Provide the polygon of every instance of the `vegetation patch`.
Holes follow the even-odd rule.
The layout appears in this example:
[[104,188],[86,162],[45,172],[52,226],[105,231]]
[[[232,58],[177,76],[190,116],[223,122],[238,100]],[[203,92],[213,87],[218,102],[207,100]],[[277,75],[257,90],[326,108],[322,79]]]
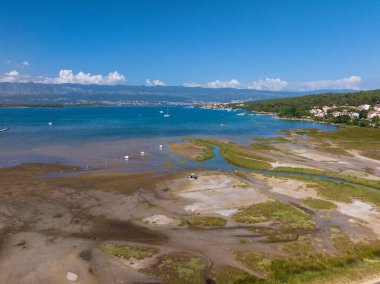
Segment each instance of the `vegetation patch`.
[[263,156],[259,155],[252,149],[248,146],[242,146],[234,142],[221,140],[211,139],[189,138],[192,141],[206,145],[216,146],[220,147],[220,154],[230,163],[237,166],[250,169],[263,170],[272,168],[270,162],[274,161],[273,159]]
[[228,266],[224,267],[222,267],[214,272],[213,274],[217,284],[235,284],[239,283],[241,284],[246,283],[255,284],[266,283],[268,282],[263,279],[261,279],[254,276],[240,269]]
[[254,228],[250,228],[250,230],[260,235],[272,235],[277,234],[281,231],[272,228],[264,227],[252,227]]
[[303,200],[302,199],[302,204],[312,209],[321,210],[335,210],[337,209],[337,205],[329,201],[320,199],[311,198],[307,198]]
[[169,149],[178,155],[193,159],[199,161],[204,161],[213,158],[214,156],[213,152],[214,148],[212,145],[201,143],[197,141],[193,141],[192,139],[187,139],[186,138],[187,142],[181,143],[170,143],[169,145]]
[[[337,201],[349,203],[356,199],[372,203],[380,207],[380,190],[366,186],[344,182],[339,182],[324,180],[316,178],[305,176],[291,175],[287,174],[282,176],[288,179],[292,179],[306,181],[312,183],[320,196],[327,199]],[[271,173],[266,176],[273,176]],[[277,174],[275,176],[277,177],[281,174]]]
[[189,221],[190,225],[197,227],[222,227],[226,226],[227,221],[224,218],[211,216],[208,216],[204,217],[191,217]]
[[184,254],[173,253],[159,256],[157,262],[151,267],[143,270],[143,272],[153,275],[157,277],[165,283],[174,284],[201,284],[205,283],[207,263],[201,258]]
[[294,234],[274,234],[272,235],[271,235],[266,238],[266,242],[289,242],[294,241],[298,239],[298,235]]
[[[233,108],[237,107],[250,111],[274,113],[281,117],[292,118],[307,118],[311,119],[311,115],[310,110],[316,107],[320,108],[327,105],[328,106],[336,105],[342,107],[335,108],[337,111],[345,109],[355,111],[357,110],[345,106],[358,106],[362,104],[368,104],[373,105],[378,103],[380,99],[380,90],[372,90],[370,91],[362,91],[354,93],[336,93],[316,94],[299,97],[295,97],[275,99],[256,101],[245,102],[242,108],[241,105],[232,104],[229,106]],[[369,121],[360,118],[367,117],[367,112],[359,112],[359,118],[352,120],[349,115],[341,115],[337,117],[334,117],[330,110],[325,117],[314,117],[312,118],[318,121],[322,121],[338,123],[348,123],[358,125],[363,127],[371,125]],[[372,121],[375,127],[379,127],[378,119]]]
[[260,151],[280,151],[280,150],[273,146],[268,143],[254,143],[250,145],[250,149]]
[[[352,272],[356,272],[372,274],[380,272],[380,266],[377,262],[380,255],[379,251],[380,247],[379,243],[357,245],[348,247],[346,252],[336,255],[317,253],[313,253],[312,243],[308,240],[294,242],[293,244],[287,244],[285,250],[290,254],[285,257],[281,257],[270,255],[263,255],[245,251],[241,251],[235,252],[236,259],[243,263],[252,270],[257,271],[265,275],[266,283],[276,284],[283,283],[345,283],[340,281],[341,277],[340,273],[348,275]],[[374,260],[373,265],[367,260]],[[327,278],[329,281],[325,282]]]
[[313,169],[305,168],[283,167],[278,167],[275,171],[286,172],[299,173],[313,175],[331,177],[329,178],[334,178],[343,180],[349,183],[371,187],[378,189],[380,189],[380,180],[369,179],[361,177],[359,177],[351,175],[347,175],[334,172],[330,172]]
[[154,248],[142,247],[135,247],[122,245],[108,244],[103,244],[102,248],[104,252],[110,255],[116,256],[124,259],[128,259],[132,258],[137,260],[141,260],[152,256],[158,253],[158,250]]
[[267,138],[259,137],[252,138],[253,141],[255,141],[267,143],[277,143],[288,142],[287,137],[281,136],[277,136],[275,137],[271,137]]
[[345,126],[336,131],[310,131],[306,134],[315,140],[322,143],[331,142],[334,144],[339,146],[344,149],[351,149],[358,150],[360,154],[372,159],[380,160],[380,129]]
[[376,205],[380,205],[380,190],[374,189],[364,186],[345,183],[340,183],[329,181],[319,180],[315,182],[320,186],[320,190],[318,190],[318,194],[319,194],[325,198],[338,201],[347,202],[351,202],[355,199],[358,199],[376,204]]
[[248,224],[252,224],[264,222],[272,222],[277,225],[281,226],[282,229],[289,230],[305,230],[314,228],[315,223],[311,221],[311,216],[308,214],[293,206],[282,203],[274,200],[271,200],[264,203],[254,204],[247,207],[242,208],[232,217],[235,221]]

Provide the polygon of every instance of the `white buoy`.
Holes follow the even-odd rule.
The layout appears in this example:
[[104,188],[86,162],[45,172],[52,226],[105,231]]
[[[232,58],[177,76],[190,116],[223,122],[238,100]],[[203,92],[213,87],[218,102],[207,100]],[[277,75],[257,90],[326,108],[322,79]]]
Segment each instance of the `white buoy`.
[[125,160],[129,160],[129,155],[127,155],[125,156],[124,157]]
[[51,126],[54,124],[51,122],[49,122],[48,125]]
[[142,155],[140,156],[142,156],[146,155],[145,154],[144,150],[143,152],[142,150],[140,154]]

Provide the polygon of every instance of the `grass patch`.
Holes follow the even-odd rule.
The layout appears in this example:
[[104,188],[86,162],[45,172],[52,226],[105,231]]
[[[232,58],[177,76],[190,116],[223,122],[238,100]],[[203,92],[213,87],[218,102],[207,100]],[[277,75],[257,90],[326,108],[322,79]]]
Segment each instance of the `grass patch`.
[[222,267],[213,273],[216,283],[221,284],[233,284],[237,283],[241,284],[246,283],[254,284],[267,283],[265,280],[261,279],[249,274],[246,272],[240,269],[228,266],[224,267]]
[[352,183],[358,185],[362,185],[375,188],[380,190],[380,180],[366,179],[366,178],[349,175],[342,174],[334,172],[330,172],[313,169],[305,168],[283,167],[277,167],[275,171],[286,172],[299,173],[313,175],[324,176],[343,180],[349,183]]
[[172,284],[201,284],[205,283],[206,270],[207,266],[206,262],[201,258],[183,254],[173,253],[171,254],[161,255],[158,259],[157,263],[151,267],[143,270],[143,272],[153,275],[157,277],[165,283]]
[[287,137],[282,136],[278,136],[276,137],[271,137],[267,138],[259,137],[252,138],[251,140],[260,142],[273,143],[277,143],[286,142],[288,141]]
[[298,239],[298,235],[294,234],[275,234],[267,237],[266,242],[287,242],[294,241]]
[[380,130],[373,128],[366,128],[347,126],[343,126],[337,131],[308,131],[307,135],[318,141],[324,142],[325,140],[330,141],[344,149],[352,149],[360,151],[361,154],[370,158],[380,160]]
[[317,180],[319,181],[314,180],[315,183],[319,185],[319,190],[317,190],[318,194],[319,194],[325,198],[332,200],[340,201],[345,202],[352,202],[353,199],[358,199],[376,204],[376,205],[380,205],[380,190],[374,189],[364,186],[345,183],[340,183],[329,181],[321,180]]
[[214,157],[213,150],[214,150],[214,146],[200,142],[191,138],[185,138],[186,142],[184,143],[170,143],[169,145],[169,149],[178,155],[179,155],[199,161],[204,161],[210,159]]
[[241,223],[252,224],[264,222],[273,222],[277,225],[281,226],[282,229],[289,230],[305,230],[314,228],[315,223],[311,221],[311,216],[293,206],[289,205],[274,200],[272,201],[268,201],[264,203],[254,204],[250,206],[242,208],[235,214],[231,217],[236,221]]
[[254,143],[250,145],[250,149],[258,151],[279,151],[279,149],[275,148],[276,147],[269,145],[271,144],[263,143]]
[[277,230],[273,229],[274,228],[260,227],[254,227],[249,229],[252,230],[250,231],[257,233],[255,234],[264,235],[272,235],[277,234],[281,231]]
[[337,205],[329,201],[319,199],[311,198],[307,198],[303,200],[302,199],[302,204],[312,209],[321,210],[335,210],[337,209]]
[[[366,273],[370,274],[380,272],[380,266],[377,262],[380,255],[380,247],[379,243],[375,243],[368,245],[355,246],[348,249],[351,253],[345,253],[338,255],[316,253],[312,253],[312,249],[310,241],[296,242],[291,246],[287,247],[291,253],[289,257],[279,257],[256,254],[252,252],[243,251],[235,252],[236,259],[243,263],[253,270],[260,272],[266,276],[266,283],[276,284],[283,283],[343,283],[336,279],[341,279],[340,273],[347,275],[352,271],[359,271],[363,274]],[[372,265],[367,259],[375,260]],[[324,282],[327,278],[331,282]]]
[[208,216],[206,217],[191,217],[189,221],[190,225],[197,227],[222,227],[226,226],[227,221],[223,218],[219,217]]
[[231,152],[231,150],[227,148],[223,148],[220,152],[220,153],[227,161],[228,162],[234,165],[244,168],[252,169],[257,170],[267,170],[272,168],[271,164],[267,162],[248,157],[242,156],[241,153],[239,154],[236,152]]
[[292,179],[306,181],[312,183],[320,196],[327,199],[337,201],[344,202],[348,203],[353,201],[354,199],[358,199],[363,201],[372,203],[380,207],[380,191],[377,189],[362,185],[355,184],[344,182],[337,182],[319,179],[305,176],[289,175],[290,174],[282,175],[281,174],[271,175],[270,174],[266,176],[273,176],[278,177],[279,175],[284,177],[288,179]]
[[234,165],[245,168],[259,170],[268,169],[272,169],[270,162],[274,161],[273,159],[256,154],[254,150],[249,147],[245,147],[238,144],[234,142],[212,139],[188,138],[194,141],[203,145],[209,145],[216,146],[220,147],[220,153],[226,160],[228,162]]
[[214,157],[214,155],[212,151],[203,151],[202,153],[198,155],[195,159],[197,161],[204,161],[210,159]]
[[334,147],[330,145],[326,145],[325,143],[321,143],[321,144],[316,146],[316,150],[317,149],[326,153],[330,153],[335,155],[346,156],[353,156],[346,150],[340,147]]
[[158,253],[158,250],[154,248],[142,247],[135,247],[120,245],[108,244],[102,245],[102,247],[104,252],[110,255],[116,256],[124,259],[128,259],[132,258],[137,260],[141,260],[145,258],[151,257],[155,254]]

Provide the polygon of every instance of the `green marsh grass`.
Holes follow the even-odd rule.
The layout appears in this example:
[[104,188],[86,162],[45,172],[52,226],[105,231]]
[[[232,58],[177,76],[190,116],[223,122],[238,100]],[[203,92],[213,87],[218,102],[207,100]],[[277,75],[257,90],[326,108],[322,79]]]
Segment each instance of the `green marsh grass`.
[[243,284],[255,284],[268,283],[263,279],[261,279],[246,272],[240,269],[232,267],[226,266],[220,268],[213,273],[216,283],[221,284],[238,284],[236,283]]
[[191,217],[189,220],[190,225],[197,227],[222,227],[226,226],[227,221],[224,218],[211,216],[207,216],[203,217]]
[[124,259],[128,259],[132,258],[137,260],[141,260],[148,257],[152,257],[154,254],[158,253],[158,250],[154,248],[142,247],[135,247],[122,245],[108,244],[103,244],[102,248],[104,252],[110,255],[116,256]]
[[335,210],[337,209],[337,205],[329,201],[320,199],[311,198],[307,198],[302,200],[302,205],[303,205],[312,209],[321,210]]
[[310,215],[291,205],[285,204],[275,200],[271,200],[264,203],[260,203],[251,205],[247,207],[241,208],[237,213],[232,216],[233,220],[237,222],[249,224],[253,224],[265,222],[272,222],[280,227],[285,230],[306,230],[314,228],[315,224],[311,221],[311,217]]
[[157,263],[153,266],[149,268],[142,270],[144,272],[155,276],[161,280],[165,283],[172,284],[205,284],[207,263],[202,259],[198,257],[183,254],[173,253],[170,254],[162,255],[158,257]]

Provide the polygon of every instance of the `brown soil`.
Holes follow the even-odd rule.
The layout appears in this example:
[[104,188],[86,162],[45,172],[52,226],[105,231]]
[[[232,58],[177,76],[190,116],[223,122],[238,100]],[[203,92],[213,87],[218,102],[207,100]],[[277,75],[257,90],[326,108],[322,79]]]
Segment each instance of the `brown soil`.
[[208,150],[204,147],[190,142],[186,142],[184,143],[171,143],[168,145],[170,150],[176,154],[187,158],[196,159],[196,157],[200,155],[203,151]]

